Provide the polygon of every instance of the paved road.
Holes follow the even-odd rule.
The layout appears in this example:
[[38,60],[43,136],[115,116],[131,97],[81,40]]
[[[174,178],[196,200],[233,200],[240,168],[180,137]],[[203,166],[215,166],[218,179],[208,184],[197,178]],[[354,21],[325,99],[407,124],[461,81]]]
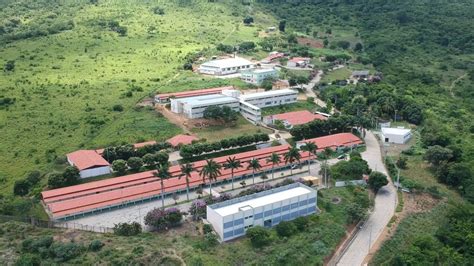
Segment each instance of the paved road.
[[[353,241],[349,246],[337,264],[342,266],[351,265],[362,265],[365,258],[369,253],[371,247],[378,239],[394,214],[397,201],[396,189],[390,181],[389,184],[378,191],[375,200],[375,206],[374,211],[370,214],[369,218],[362,229],[357,234]],[[365,139],[367,147],[366,151],[362,153],[362,157],[367,161],[372,170],[381,172],[387,174],[386,170],[383,163],[379,144],[373,133],[368,130]]]

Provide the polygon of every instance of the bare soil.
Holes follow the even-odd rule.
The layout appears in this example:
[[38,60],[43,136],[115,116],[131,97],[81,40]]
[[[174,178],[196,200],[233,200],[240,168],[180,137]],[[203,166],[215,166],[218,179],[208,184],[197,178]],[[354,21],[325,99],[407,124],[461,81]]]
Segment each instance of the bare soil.
[[315,39],[302,37],[297,37],[297,40],[298,44],[303,45],[309,46],[313,48],[324,48],[324,44],[320,41]]

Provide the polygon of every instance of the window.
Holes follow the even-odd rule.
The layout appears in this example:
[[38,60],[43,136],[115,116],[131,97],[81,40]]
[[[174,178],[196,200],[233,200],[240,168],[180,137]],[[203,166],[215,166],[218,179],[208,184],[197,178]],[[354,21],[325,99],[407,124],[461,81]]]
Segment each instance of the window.
[[263,213],[257,213],[259,214],[255,214],[255,219],[259,219],[263,218]]
[[243,227],[246,229],[253,227],[253,225],[249,225],[247,226]]
[[290,209],[290,205],[287,205],[282,207],[282,211],[288,211]]
[[307,208],[307,212],[310,213],[315,212],[316,211],[316,207],[314,206]]
[[273,210],[273,214],[276,214],[281,212],[281,208],[279,207]]
[[291,218],[290,214],[286,214],[282,216],[282,220],[286,221],[290,220],[290,216]]
[[308,204],[313,203],[317,202],[316,201],[316,198],[311,198],[309,199],[308,200]]
[[291,217],[292,219],[298,217],[299,216],[299,212],[297,211],[292,213],[291,212]]
[[272,210],[268,210],[270,211],[265,211],[264,215],[267,217],[272,215]]
[[270,219],[266,220],[264,222],[264,227],[271,227],[272,223],[272,220]]
[[307,204],[307,200],[303,200],[299,202],[299,205],[300,207],[306,205]]
[[273,220],[273,224],[279,223],[281,220],[281,218],[279,217],[275,217]]
[[240,235],[244,234],[244,228],[241,228],[234,230],[234,235]]
[[297,208],[298,207],[298,203],[295,203],[291,204],[291,209]]
[[235,234],[233,233],[235,232],[232,231],[224,233],[224,239],[227,238],[231,237]]
[[234,226],[238,225],[243,224],[244,220],[244,219],[241,218],[241,219],[234,220]]
[[306,215],[307,213],[307,209],[303,209],[299,211],[299,214],[302,215]]
[[254,217],[252,216],[254,215],[250,215],[250,216],[245,217],[246,220]]
[[228,222],[224,223],[224,229],[229,228],[233,226],[233,221]]

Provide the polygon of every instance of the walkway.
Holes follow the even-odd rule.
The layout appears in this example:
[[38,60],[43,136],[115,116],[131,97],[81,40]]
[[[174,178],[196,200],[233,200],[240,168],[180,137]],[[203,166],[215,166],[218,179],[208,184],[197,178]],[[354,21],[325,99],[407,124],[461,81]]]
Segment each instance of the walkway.
[[327,106],[325,102],[318,98],[314,92],[313,89],[315,85],[319,84],[323,74],[323,71],[319,69],[315,77],[307,84],[303,85],[303,86],[305,89],[305,93],[307,97],[313,97],[314,99],[314,104],[315,102],[318,106],[325,107]]
[[[380,189],[377,194],[375,200],[375,206],[374,210],[370,215],[367,221],[356,235],[342,256],[337,265],[350,266],[362,265],[365,258],[369,253],[371,248],[380,236],[394,214],[397,202],[397,195],[396,190],[393,184],[390,181],[389,184]],[[381,152],[379,144],[373,132],[367,131],[365,139],[367,150],[361,154],[363,159],[367,161],[372,170],[388,174],[383,164]]]

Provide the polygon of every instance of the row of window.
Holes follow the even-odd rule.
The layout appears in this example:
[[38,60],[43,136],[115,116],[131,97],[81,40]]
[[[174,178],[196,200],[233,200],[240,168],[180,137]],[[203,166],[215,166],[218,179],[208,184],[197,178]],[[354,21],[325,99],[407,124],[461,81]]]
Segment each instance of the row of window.
[[267,99],[273,99],[277,98],[284,97],[294,96],[295,101],[296,99],[296,94],[294,93],[290,93],[288,94],[278,95],[266,97],[258,98],[254,99],[250,99],[246,100],[249,102],[254,101],[259,101]]

